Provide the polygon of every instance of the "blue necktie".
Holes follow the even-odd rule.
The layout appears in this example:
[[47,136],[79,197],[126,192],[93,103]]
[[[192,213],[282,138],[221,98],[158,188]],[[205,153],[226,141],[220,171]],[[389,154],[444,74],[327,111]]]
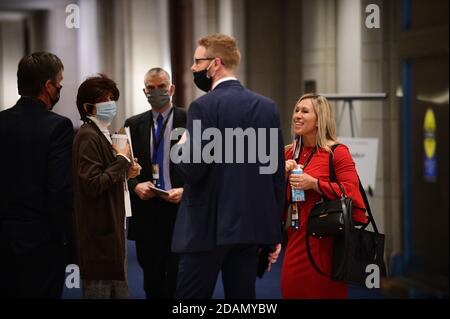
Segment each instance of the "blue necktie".
[[162,132],[163,126],[163,117],[160,113],[157,119],[157,129],[155,134],[156,136],[157,142],[160,135],[161,134],[162,134],[160,143],[159,144],[156,150],[156,164],[158,164],[159,168],[159,177],[160,187],[161,189],[165,189],[164,178],[164,165],[163,167],[164,161],[164,132]]

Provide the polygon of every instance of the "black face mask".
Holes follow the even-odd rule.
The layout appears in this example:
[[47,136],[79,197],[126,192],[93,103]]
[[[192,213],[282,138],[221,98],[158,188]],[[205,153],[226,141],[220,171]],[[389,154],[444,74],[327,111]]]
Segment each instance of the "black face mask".
[[194,82],[199,89],[205,92],[209,92],[211,90],[213,79],[208,75],[208,71],[209,69],[212,65],[212,63],[210,63],[208,67],[202,71],[194,72],[193,73],[194,78]]
[[63,86],[57,87],[56,84],[53,84],[57,91],[56,97],[55,98],[51,97],[50,98],[51,105],[50,110],[51,111],[59,100],[60,98],[60,93]]
[[205,92],[209,92],[211,90],[212,84],[212,78],[208,76],[207,72],[209,71],[205,69],[197,72],[193,72],[194,80],[194,82],[199,89]]

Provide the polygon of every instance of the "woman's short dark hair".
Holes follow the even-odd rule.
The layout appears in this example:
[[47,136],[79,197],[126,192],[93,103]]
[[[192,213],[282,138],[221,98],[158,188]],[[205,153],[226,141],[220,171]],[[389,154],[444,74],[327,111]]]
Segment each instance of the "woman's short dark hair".
[[36,52],[23,57],[20,61],[18,65],[17,77],[18,91],[19,95],[35,97],[39,95],[43,86],[47,80],[50,80],[56,84],[56,77],[59,72],[64,69],[64,67],[60,59],[54,54],[46,52]]
[[103,74],[99,74],[92,77],[87,78],[80,86],[78,90],[76,102],[78,110],[83,121],[87,120],[86,116],[88,115],[84,109],[83,105],[86,103],[93,104],[98,103],[106,97],[112,94],[112,100],[116,101],[119,99],[120,93],[115,82]]

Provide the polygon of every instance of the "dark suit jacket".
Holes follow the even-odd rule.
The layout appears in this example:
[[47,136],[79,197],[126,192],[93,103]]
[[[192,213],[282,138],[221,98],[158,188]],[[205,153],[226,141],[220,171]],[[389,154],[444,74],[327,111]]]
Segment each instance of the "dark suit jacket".
[[37,99],[21,97],[15,106],[0,113],[0,138],[2,151],[0,157],[0,239],[8,242],[17,255],[23,253],[30,249],[52,240],[66,241],[70,239],[72,231],[71,155],[73,136],[73,127],[70,120],[62,116],[48,111],[43,103]]
[[[181,163],[176,167],[185,179],[185,187],[175,226],[172,247],[173,252],[190,252],[212,250],[216,245],[237,244],[273,244],[281,241],[281,218],[284,200],[284,146],[281,133],[279,116],[276,104],[269,99],[244,88],[238,80],[222,82],[212,91],[196,100],[191,104],[188,112],[187,129],[191,137],[193,136],[193,120],[201,120],[201,130],[208,128],[216,128],[220,130],[225,145],[225,128],[255,128],[274,128],[278,133],[278,145],[274,156],[277,156],[277,169],[275,173],[266,175],[259,172],[260,165],[257,157],[256,163],[236,163],[232,164],[220,163]],[[191,155],[195,152],[190,139]],[[269,141],[267,137],[266,148],[268,153]],[[211,143],[208,141],[202,141],[203,145]],[[225,158],[225,150],[223,146],[223,158]],[[257,141],[260,134],[256,131]]]
[[89,122],[82,125],[76,135],[73,144],[73,155],[75,231],[81,278],[89,280],[125,280],[125,270],[124,266],[125,254],[125,224],[124,183],[126,174],[130,164],[124,157],[120,156],[115,157],[110,143],[100,130],[95,123]]
[[[150,122],[152,118],[152,112],[150,110],[132,117],[126,120],[124,126],[130,127],[134,155],[142,167],[141,174],[135,178],[129,180],[129,187],[131,196],[132,210],[133,214],[129,221],[128,235],[128,239],[135,240],[156,240],[161,237],[162,232],[168,233],[167,227],[173,228],[174,217],[178,208],[177,204],[169,203],[158,198],[154,198],[146,201],[141,200],[134,191],[136,184],[152,180],[150,149],[150,139],[151,131]],[[186,110],[175,106],[173,113],[173,117],[172,130],[186,127]],[[183,187],[184,183],[183,179],[174,168],[174,164],[170,161],[170,176],[172,188]],[[173,140],[170,145],[173,146],[177,141]],[[166,228],[162,227],[166,224]]]

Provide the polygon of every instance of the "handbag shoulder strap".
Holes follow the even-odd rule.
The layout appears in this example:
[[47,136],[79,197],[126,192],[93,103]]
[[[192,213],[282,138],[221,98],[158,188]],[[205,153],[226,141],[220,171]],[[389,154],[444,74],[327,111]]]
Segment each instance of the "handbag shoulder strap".
[[[371,210],[370,205],[368,201],[366,193],[358,175],[359,189],[359,190],[363,199],[369,219],[369,223],[368,223],[362,227],[364,229],[371,223],[375,232],[379,233],[374,219]],[[329,165],[329,169],[330,181],[333,182],[337,182],[341,188],[341,186],[337,179],[335,174],[334,161],[334,150],[341,144],[337,143],[337,144],[332,145],[330,155]],[[341,190],[342,192],[342,187]]]
[[331,278],[331,275],[327,274],[326,274],[322,271],[319,268],[315,262],[310,249],[309,238],[309,236],[307,232],[306,234],[306,249],[308,256],[309,259],[313,267],[317,272],[326,277]]
[[333,145],[332,144],[331,151],[329,157],[329,169],[330,181],[333,182],[338,182],[335,174],[334,161],[334,151],[340,144],[338,143]]
[[[350,234],[350,228],[353,227],[352,218],[348,212],[348,208],[344,203],[344,199],[341,199],[343,205],[344,219],[346,220],[344,224],[344,236],[345,240],[344,249],[344,254],[341,259],[340,265],[338,269],[337,273],[341,273],[346,259],[346,255],[348,251],[349,243],[347,239]],[[371,209],[364,189],[358,175],[359,189],[368,213],[369,219],[370,222],[362,227],[363,230],[367,227],[369,223],[372,223],[374,231],[378,234],[378,230],[375,221],[371,212]],[[339,144],[336,144],[331,147],[329,166],[330,182],[337,182],[341,188],[341,192],[343,188],[337,180],[335,173],[334,164],[334,159],[333,155],[334,151]],[[309,238],[308,231],[306,234],[306,248],[309,259],[313,267],[317,272],[326,277],[332,278],[332,275],[325,274],[324,272],[319,269],[310,251]],[[310,222],[310,218],[308,218],[307,224],[307,228],[309,228]]]
[[368,223],[362,227],[364,229],[371,223],[373,227],[374,231],[374,232],[378,234],[379,232],[372,214],[371,210],[367,197],[366,193],[358,176],[359,184],[359,189],[364,202],[369,219],[369,223]]
[[335,172],[334,161],[334,152],[337,147],[342,144],[337,143],[333,145],[332,144],[331,151],[329,157],[329,169],[330,183],[333,182],[337,183],[341,191],[345,198],[345,195],[346,197],[345,190],[339,181],[337,180]]
[[[334,144],[331,149],[329,160],[329,166],[330,182],[337,182],[340,188],[342,193],[345,198],[345,192],[342,185],[338,182],[335,174],[334,163],[334,159],[333,155],[334,151],[339,144]],[[306,248],[309,259],[314,269],[319,273],[324,276],[332,279],[332,274],[327,274],[320,270],[315,261],[312,255],[310,248],[308,230],[306,233]],[[342,208],[344,215],[345,222],[344,223],[344,229],[345,227],[344,233],[347,237],[349,233],[351,225],[350,221],[352,220],[350,215],[348,211],[348,207],[345,203],[345,199],[341,197]],[[344,255],[339,266],[338,271],[342,272],[344,266],[344,262],[346,259],[345,255],[348,249],[346,247],[344,250]],[[310,222],[312,220],[308,217],[307,226],[307,230],[310,226]]]

